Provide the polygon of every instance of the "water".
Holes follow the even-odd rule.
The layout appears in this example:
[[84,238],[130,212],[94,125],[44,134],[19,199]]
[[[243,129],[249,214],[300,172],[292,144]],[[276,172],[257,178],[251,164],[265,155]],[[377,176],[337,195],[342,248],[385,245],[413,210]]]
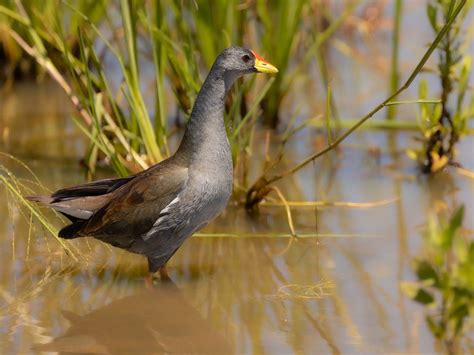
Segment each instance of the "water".
[[[400,150],[413,143],[410,133],[363,132],[355,135],[338,153],[332,153],[280,187],[293,201],[303,196],[310,200],[369,202],[385,202],[370,208],[318,207],[292,208],[296,229],[303,236],[318,233],[320,238],[301,238],[289,245],[287,218],[283,208],[264,205],[256,218],[231,204],[224,214],[203,232],[215,236],[191,238],[170,262],[170,273],[175,285],[147,285],[144,280],[146,265],[144,258],[107,247],[93,240],[72,241],[84,254],[78,262],[72,261],[53,238],[37,226],[30,231],[29,220],[2,188],[0,212],[3,217],[0,223],[1,282],[0,351],[4,353],[25,353],[39,351],[112,352],[149,350],[186,352],[193,351],[224,353],[233,352],[324,353],[331,352],[360,353],[436,351],[435,342],[425,326],[422,308],[407,299],[399,290],[399,281],[413,279],[410,264],[411,258],[420,254],[422,228],[431,212],[449,211],[463,202],[466,206],[465,228],[473,229],[473,181],[450,170],[430,178],[419,177],[407,157],[384,151],[377,154],[367,147],[387,147],[387,139],[395,140]],[[49,86],[40,85],[38,90],[48,89],[50,100],[41,96],[42,106],[31,86],[17,88],[16,95],[26,95],[32,107],[37,107],[35,120],[56,122],[46,125],[31,123],[36,128],[11,137],[5,147],[23,159],[50,190],[84,181],[84,174],[77,162],[81,145],[80,136],[62,140],[60,132],[69,132],[68,111],[56,115],[49,110],[61,101],[56,95],[61,95]],[[474,169],[472,137],[466,137],[460,146],[460,160],[466,168]],[[32,178],[17,164],[2,157],[3,162],[20,178]],[[11,130],[17,132],[29,115],[25,115],[10,116]],[[62,223],[50,213],[52,219],[59,227]],[[225,233],[243,237],[217,237]],[[45,140],[40,145],[36,142],[38,135]],[[290,155],[296,155],[297,147],[292,147]]]
[[[279,186],[288,200],[375,203],[371,206],[347,207],[292,207],[292,216],[300,238],[291,242],[285,209],[274,205],[278,198],[274,193],[257,216],[250,216],[234,203],[198,236],[187,241],[170,262],[169,269],[173,284],[152,284],[145,282],[146,259],[104,245],[94,240],[76,240],[67,244],[79,249],[79,260],[75,261],[38,223],[31,224],[29,214],[15,203],[13,196],[0,189],[0,244],[0,353],[74,352],[79,353],[191,353],[346,353],[417,352],[428,353],[442,351],[425,325],[423,308],[403,296],[398,285],[401,281],[415,279],[410,267],[413,258],[422,254],[422,231],[430,215],[448,215],[460,203],[466,206],[465,231],[474,230],[474,181],[452,169],[429,178],[419,176],[403,150],[417,145],[412,132],[388,132],[360,131],[345,142],[340,150],[330,153],[292,178],[284,180]],[[2,97],[0,108],[0,151],[11,153],[26,163],[49,190],[84,182],[86,176],[78,163],[86,143],[72,123],[67,100],[52,83],[21,83]],[[354,62],[354,70],[340,72],[333,85],[335,97],[340,99],[341,112],[345,117],[361,115],[381,98],[364,92],[352,95],[357,88],[380,93],[382,80],[376,75],[366,76],[367,63]],[[316,148],[321,139],[313,134],[303,134],[289,146],[284,164],[290,165]],[[474,170],[474,138],[468,135],[459,146],[459,160],[466,169]],[[32,175],[17,163],[2,156],[1,160],[18,178],[32,180]],[[424,28],[409,43],[426,43],[432,34]],[[402,59],[405,74],[415,60],[405,53]],[[256,149],[255,166],[261,166],[259,156],[264,154],[261,147]],[[58,227],[64,223],[48,211],[49,219]],[[414,108],[402,108],[402,112],[413,118]],[[349,61],[335,53],[335,63]],[[41,191],[40,187],[28,184],[35,192]]]

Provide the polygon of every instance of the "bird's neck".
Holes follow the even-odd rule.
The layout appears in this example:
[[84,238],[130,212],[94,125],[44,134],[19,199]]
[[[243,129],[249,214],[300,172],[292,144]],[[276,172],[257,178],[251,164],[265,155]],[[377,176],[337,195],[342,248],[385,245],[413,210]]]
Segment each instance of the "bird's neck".
[[187,160],[190,164],[197,161],[210,160],[215,159],[216,154],[228,153],[230,155],[229,145],[224,120],[224,101],[226,93],[232,84],[234,78],[227,78],[216,70],[211,70],[202,87],[197,97],[181,143],[176,155]]

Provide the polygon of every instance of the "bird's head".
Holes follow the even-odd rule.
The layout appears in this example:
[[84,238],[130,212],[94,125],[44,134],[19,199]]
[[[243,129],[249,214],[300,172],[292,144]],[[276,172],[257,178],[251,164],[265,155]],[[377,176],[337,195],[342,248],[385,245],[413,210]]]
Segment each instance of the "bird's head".
[[222,73],[226,82],[227,89],[235,79],[246,74],[255,73],[277,73],[278,69],[274,66],[265,60],[254,51],[242,47],[232,46],[222,51],[217,58],[214,65],[215,69]]
[[227,71],[237,72],[241,75],[258,72],[263,73],[277,73],[278,69],[258,55],[255,51],[240,47],[234,46],[224,49],[217,58],[215,63],[218,67]]

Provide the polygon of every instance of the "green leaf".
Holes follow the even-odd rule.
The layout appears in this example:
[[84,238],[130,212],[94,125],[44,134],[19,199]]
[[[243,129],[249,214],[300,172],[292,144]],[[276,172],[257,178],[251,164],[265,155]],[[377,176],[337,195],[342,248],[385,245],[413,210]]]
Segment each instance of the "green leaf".
[[419,303],[426,305],[430,304],[435,302],[433,295],[426,290],[422,288],[420,288],[414,299],[416,301]]
[[468,261],[469,255],[469,246],[466,241],[462,238],[456,238],[453,243],[453,247],[455,254],[457,258],[460,263],[464,263]]
[[419,286],[418,284],[413,282],[403,281],[404,282],[400,282],[400,287],[403,293],[404,293],[409,297],[412,299],[414,299],[415,298],[419,288]]
[[440,286],[439,285],[439,281],[437,273],[433,266],[427,261],[423,260],[424,261],[420,261],[416,262],[415,267],[415,272],[419,280],[424,281],[429,280],[433,280],[433,285],[436,287]]
[[430,3],[428,3],[427,8],[427,15],[430,23],[435,32],[438,32],[437,17],[437,7]]
[[457,269],[457,273],[456,274],[457,278],[456,283],[461,287],[465,287],[471,295],[474,301],[474,261],[471,259],[466,262],[462,263]]
[[445,330],[438,324],[435,321],[431,316],[427,316],[426,319],[428,326],[433,335],[438,339],[442,337],[445,332]]
[[467,305],[463,303],[459,305],[449,314],[448,319],[453,320],[454,320],[455,324],[455,333],[456,335],[462,330],[463,322],[464,324],[464,319],[469,316],[469,309]]
[[452,247],[453,239],[457,231],[462,224],[464,213],[464,204],[455,211],[451,218],[447,227],[442,234],[442,242],[441,246],[444,250],[448,250]]
[[[463,301],[464,300],[470,302],[474,302],[474,295],[472,291],[467,287],[461,287],[457,286],[452,288],[454,296],[454,297],[458,303]],[[470,283],[471,288],[474,287]]]
[[450,226],[453,230],[457,230],[462,224],[464,213],[464,205],[461,205],[456,211],[452,217],[449,224]]
[[468,307],[465,303],[461,303],[463,304],[458,305],[455,309],[451,311],[448,317],[450,319],[461,319],[469,315],[469,311]]
[[417,302],[425,305],[433,303],[435,301],[433,296],[427,291],[421,287],[418,283],[412,282],[401,282],[400,285],[401,289],[406,295],[412,299]]
[[474,265],[474,240],[471,240],[468,247],[469,251],[468,259],[472,265],[473,263]]
[[[440,229],[439,221],[435,218],[434,214],[429,216],[428,225],[428,243],[430,246],[434,246],[438,248],[442,247],[443,241],[443,237],[441,232]],[[439,265],[439,262],[437,262],[437,265]]]
[[[426,124],[429,120],[430,112],[431,110],[428,104],[421,104],[419,105],[420,109],[420,118],[419,123],[422,131],[426,131]],[[424,100],[428,98],[428,85],[426,80],[422,79],[419,84],[418,91],[418,95],[420,100]]]

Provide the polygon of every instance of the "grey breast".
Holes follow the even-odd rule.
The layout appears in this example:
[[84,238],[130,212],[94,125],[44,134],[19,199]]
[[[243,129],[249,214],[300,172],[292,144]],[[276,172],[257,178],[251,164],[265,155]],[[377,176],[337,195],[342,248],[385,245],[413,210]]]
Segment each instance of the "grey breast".
[[143,243],[136,244],[134,248],[140,248],[142,252],[154,258],[163,256],[173,252],[190,236],[195,232],[199,230],[218,215],[225,207],[231,194],[232,182],[232,170],[230,170],[230,178],[228,169],[223,170],[217,169],[212,176],[207,170],[203,172],[194,170],[190,176],[187,184],[181,193],[162,210],[153,226],[146,234],[142,236]]

